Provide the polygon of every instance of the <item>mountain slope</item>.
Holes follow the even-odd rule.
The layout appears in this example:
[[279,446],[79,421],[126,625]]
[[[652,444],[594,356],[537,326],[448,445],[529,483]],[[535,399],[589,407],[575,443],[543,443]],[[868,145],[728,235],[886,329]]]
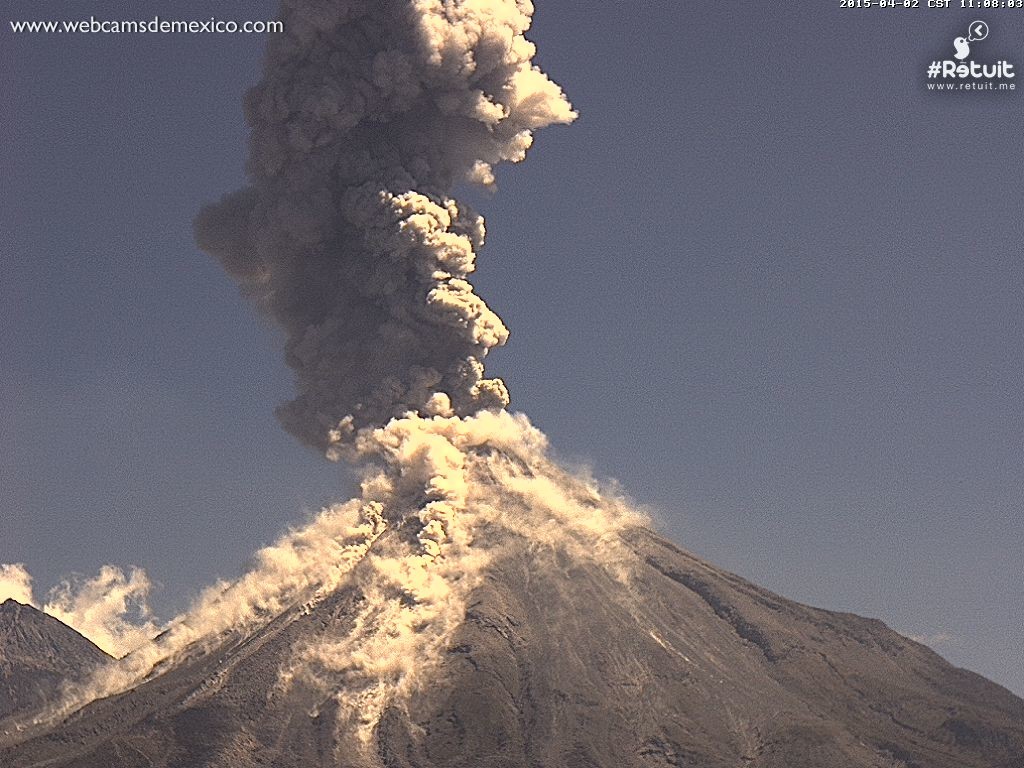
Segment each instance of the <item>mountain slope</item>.
[[0,720],[15,712],[34,709],[55,698],[61,684],[112,659],[84,637],[66,625],[34,608],[8,599],[0,607]]
[[[978,676],[951,666],[932,651],[901,636],[877,621],[810,608],[781,598],[695,558],[640,528],[625,537],[638,562],[628,583],[596,563],[524,546],[491,565],[484,583],[472,594],[464,620],[451,639],[441,667],[404,707],[390,707],[377,728],[375,753],[387,768],[582,768],[721,767],[790,768],[1018,768],[1024,764],[1024,701]],[[127,693],[94,703],[51,730],[0,751],[0,764],[17,768],[35,765],[116,768],[140,766],[363,766],[356,742],[339,723],[336,708],[306,688],[276,688],[278,670],[298,644],[347,632],[362,595],[352,587],[340,589],[309,612],[296,607],[250,637],[227,637],[216,649],[195,655]]]
[[[877,621],[809,608],[783,599],[693,557],[641,530],[630,541],[645,563],[627,596],[605,577],[575,563],[563,563],[565,571],[531,569],[527,562],[506,561],[478,596],[449,663],[447,699],[414,710],[412,719],[432,735],[424,740],[399,717],[388,722],[389,765],[471,766],[473,754],[496,766],[757,766],[761,768],[815,766],[997,767],[1024,766],[1024,702],[975,674],[954,668],[929,649],[900,636]],[[485,727],[469,727],[483,712],[502,713]],[[471,684],[483,675],[495,681],[489,685]]]

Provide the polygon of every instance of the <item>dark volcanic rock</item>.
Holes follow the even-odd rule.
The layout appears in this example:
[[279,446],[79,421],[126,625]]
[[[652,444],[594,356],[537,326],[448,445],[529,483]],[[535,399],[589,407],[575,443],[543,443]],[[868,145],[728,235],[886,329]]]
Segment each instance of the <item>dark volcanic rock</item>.
[[94,669],[97,665],[110,661],[112,658],[70,627],[32,607],[8,599],[0,607],[0,721],[16,712],[23,712],[35,709],[54,699],[62,684]]
[[[636,529],[627,539],[641,566],[628,586],[596,564],[526,549],[493,565],[483,586],[473,594],[463,624],[452,639],[436,684],[384,717],[377,732],[380,763],[389,768],[881,768],[1021,768],[1024,764],[1024,701],[975,674],[952,667],[934,652],[897,634],[878,621],[810,608],[781,598],[691,556],[646,531]],[[272,695],[277,670],[295,642],[346,631],[360,594],[343,589],[309,613],[290,611],[252,637],[234,638],[120,696],[96,702],[53,729],[0,750],[0,765],[11,768],[251,767],[305,768],[358,765],[337,729],[335,713],[298,693]]]

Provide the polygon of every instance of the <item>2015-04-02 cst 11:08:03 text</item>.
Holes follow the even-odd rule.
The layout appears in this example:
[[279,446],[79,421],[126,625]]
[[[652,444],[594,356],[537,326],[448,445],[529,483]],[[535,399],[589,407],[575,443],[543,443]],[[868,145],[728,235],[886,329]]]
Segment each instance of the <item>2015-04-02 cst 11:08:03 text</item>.
[[1024,9],[1024,0],[839,0],[840,8],[859,8],[908,9],[919,8],[942,9],[958,8],[963,9]]

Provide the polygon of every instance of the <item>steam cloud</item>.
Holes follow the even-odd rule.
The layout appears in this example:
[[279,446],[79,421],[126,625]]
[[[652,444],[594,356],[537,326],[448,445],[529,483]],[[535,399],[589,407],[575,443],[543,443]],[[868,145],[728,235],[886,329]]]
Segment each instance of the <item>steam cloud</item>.
[[506,407],[509,397],[502,381],[484,377],[483,357],[508,339],[508,330],[467,281],[484,240],[484,220],[449,196],[459,182],[493,185],[495,164],[523,160],[536,128],[572,121],[576,116],[560,89],[530,62],[536,49],[525,37],[534,7],[528,0],[283,0],[282,11],[287,33],[271,41],[263,80],[246,95],[246,112],[251,129],[250,185],[202,211],[195,224],[198,244],[217,258],[251,298],[286,331],[286,360],[296,373],[298,397],[278,410],[284,426],[308,445],[325,449],[331,429],[337,436],[408,413],[468,415],[482,409]]

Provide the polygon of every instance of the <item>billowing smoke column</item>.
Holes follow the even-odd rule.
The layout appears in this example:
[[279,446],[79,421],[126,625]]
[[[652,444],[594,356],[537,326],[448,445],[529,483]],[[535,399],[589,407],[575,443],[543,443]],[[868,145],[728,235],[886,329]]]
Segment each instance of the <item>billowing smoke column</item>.
[[547,440],[523,415],[507,413],[508,394],[502,381],[484,377],[484,357],[507,339],[507,329],[467,282],[484,237],[483,221],[449,196],[459,182],[492,184],[495,164],[523,160],[535,129],[576,117],[560,89],[530,63],[535,47],[524,38],[533,9],[529,0],[283,0],[286,34],[271,44],[264,79],[246,98],[252,133],[249,186],[204,209],[196,222],[197,239],[287,333],[287,361],[296,372],[298,397],[279,410],[285,426],[307,444],[353,460],[363,471],[360,497],[329,508],[256,554],[252,569],[237,581],[210,586],[187,612],[165,624],[162,634],[75,689],[46,717],[57,718],[91,700],[126,690],[198,645],[213,649],[228,636],[256,632],[271,619],[305,614],[342,587],[362,594],[350,631],[322,634],[293,648],[270,699],[304,693],[312,709],[334,700],[343,732],[357,734],[370,756],[375,727],[388,705],[428,682],[489,563],[517,546],[592,558],[627,578],[619,533],[642,519],[616,494],[603,495],[589,477],[564,471],[547,457]]
[[247,94],[246,111],[252,129],[249,185],[201,211],[195,226],[200,247],[217,257],[250,297],[287,332],[286,360],[296,373],[298,396],[278,410],[285,427],[307,444],[317,447],[410,411],[428,415],[466,415],[509,403],[502,380],[484,378],[484,356],[507,340],[508,330],[467,281],[484,240],[484,220],[449,196],[460,181],[492,185],[495,164],[523,160],[535,129],[576,118],[562,91],[531,63],[536,47],[524,38],[534,8],[529,0],[283,0],[286,33],[271,42],[263,80]]

